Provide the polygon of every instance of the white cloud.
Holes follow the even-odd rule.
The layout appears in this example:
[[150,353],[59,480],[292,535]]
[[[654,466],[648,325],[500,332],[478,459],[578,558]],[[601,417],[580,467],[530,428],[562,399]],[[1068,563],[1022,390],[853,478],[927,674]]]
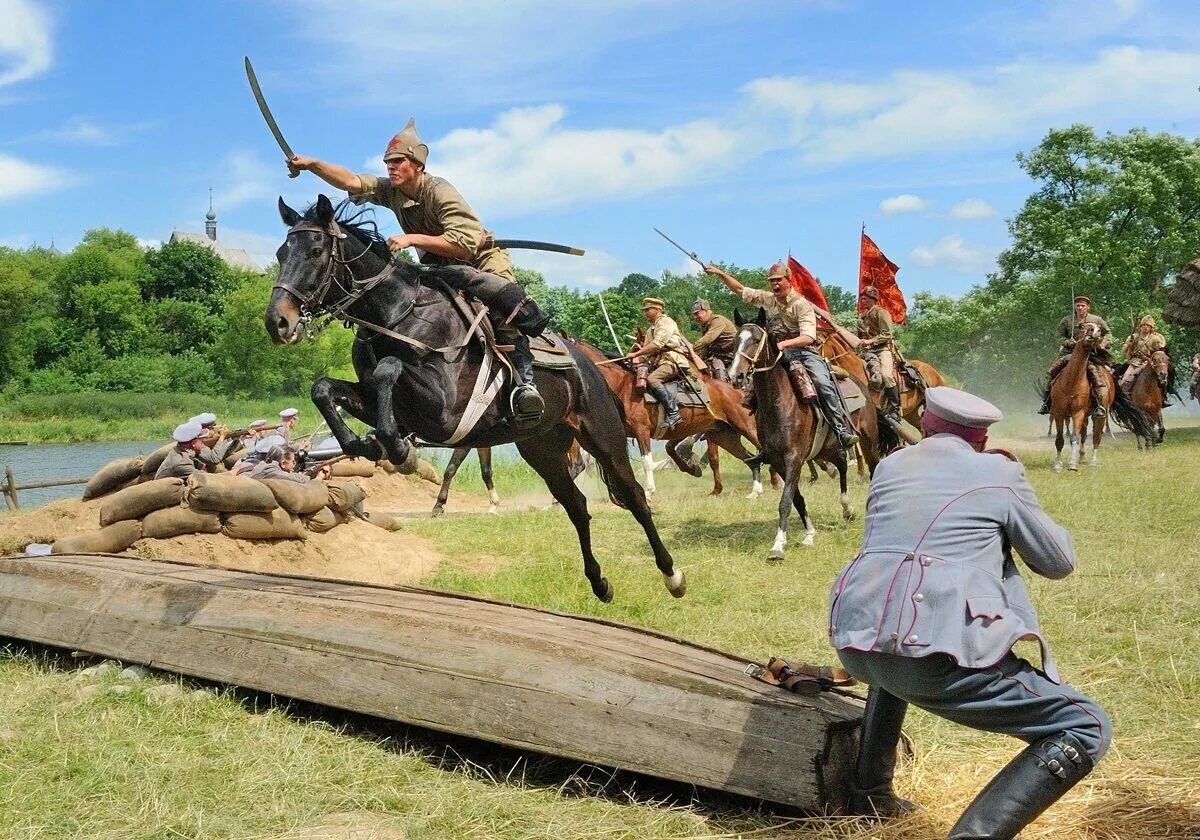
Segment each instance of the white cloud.
[[68,182],[68,173],[63,170],[31,163],[10,156],[0,155],[0,202],[11,200],[56,189]]
[[213,202],[218,214],[229,211],[256,201],[264,202],[276,199],[283,191],[282,184],[287,180],[286,169],[282,161],[272,165],[253,153],[236,151],[228,154],[220,166],[221,180],[214,189]]
[[994,266],[995,253],[985,247],[968,245],[958,234],[951,234],[932,246],[918,246],[908,254],[912,262],[922,267],[937,267],[965,273],[976,273],[988,270]]
[[949,214],[951,218],[963,220],[972,220],[990,218],[995,215],[995,209],[985,200],[978,198],[969,198],[954,205]]
[[93,120],[83,117],[76,117],[69,120],[59,128],[40,132],[26,137],[23,141],[48,141],[67,144],[101,147],[109,147],[121,145],[134,135],[150,127],[151,123],[140,123],[124,125],[103,125]]
[[634,270],[623,260],[601,249],[585,248],[585,255],[581,257],[538,251],[511,251],[510,255],[517,266],[541,272],[550,285],[562,285],[586,291],[593,291],[617,285],[625,275]]
[[37,6],[24,0],[0,0],[0,21],[4,22],[0,29],[0,85],[12,84],[36,76],[50,67],[52,54],[49,19]]
[[1195,79],[1200,76],[1200,54],[1122,46],[1100,52],[1094,59],[1078,62],[1023,60],[977,72],[958,74],[900,70],[874,83],[829,82],[800,77],[757,78],[744,87],[752,108],[763,117],[787,120],[790,139],[807,163],[818,165],[842,164],[862,159],[900,157],[959,149],[980,149],[1043,133],[1047,125],[1081,120],[1143,118],[1148,116],[1194,112]]
[[138,246],[145,250],[156,249],[160,248],[163,244],[163,240],[155,238],[149,238],[137,237],[137,242]]
[[458,129],[432,144],[437,151],[437,172],[459,187],[484,218],[491,219],[553,209],[607,199],[631,199],[683,183],[692,183],[718,171],[726,171],[738,162],[736,134],[704,119],[653,131],[626,129],[577,130],[564,126],[565,110],[553,104],[539,107],[513,109],[500,115],[488,129]]
[[887,215],[917,212],[928,208],[931,203],[927,200],[911,194],[903,194],[885,199],[880,204],[881,211]]

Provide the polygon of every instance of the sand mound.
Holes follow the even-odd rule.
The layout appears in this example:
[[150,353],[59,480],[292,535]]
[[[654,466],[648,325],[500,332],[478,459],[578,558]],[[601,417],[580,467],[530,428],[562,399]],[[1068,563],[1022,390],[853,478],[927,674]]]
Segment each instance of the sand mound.
[[[414,583],[434,569],[442,557],[431,542],[402,532],[389,532],[356,519],[324,534],[309,533],[306,540],[249,541],[232,539],[220,534],[196,534],[161,540],[141,539],[126,553],[149,559],[175,559],[238,570],[307,575],[374,584],[395,585]],[[29,542],[52,543],[55,539],[97,529],[102,499],[88,501],[60,500],[23,513],[0,517],[0,554],[21,553]],[[437,486],[412,477],[378,474],[370,479],[357,479],[366,492],[365,509],[394,513],[429,513],[436,498]],[[451,496],[451,504],[459,510],[486,510],[488,500],[456,491]]]

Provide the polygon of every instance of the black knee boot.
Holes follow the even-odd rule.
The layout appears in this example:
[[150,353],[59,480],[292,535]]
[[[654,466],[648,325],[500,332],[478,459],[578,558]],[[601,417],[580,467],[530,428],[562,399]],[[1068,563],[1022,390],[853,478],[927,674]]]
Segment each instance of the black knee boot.
[[948,840],[1010,840],[1091,771],[1094,762],[1081,743],[1069,733],[1064,732],[1028,746],[997,774],[973,801],[951,830]]
[[664,429],[669,430],[680,424],[682,420],[674,394],[668,385],[649,385],[647,389],[659,402],[667,413],[664,422]]
[[901,419],[901,402],[899,389],[899,385],[895,384],[885,389],[886,405],[885,414],[894,420],[898,423]]
[[892,784],[901,730],[908,703],[879,688],[871,687],[869,691],[860,736],[860,744],[850,802],[850,812],[857,815],[885,817],[901,816],[917,809],[915,804],[894,794]]

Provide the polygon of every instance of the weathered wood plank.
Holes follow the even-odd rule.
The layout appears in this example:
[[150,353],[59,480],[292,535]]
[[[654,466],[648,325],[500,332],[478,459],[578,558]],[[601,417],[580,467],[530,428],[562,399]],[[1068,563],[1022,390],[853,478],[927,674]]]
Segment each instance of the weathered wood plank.
[[458,734],[812,809],[836,809],[844,794],[862,708],[857,701],[833,694],[802,699],[744,676],[745,659],[644,629],[449,593],[230,571],[121,556],[60,555],[0,558],[0,635],[77,649]]

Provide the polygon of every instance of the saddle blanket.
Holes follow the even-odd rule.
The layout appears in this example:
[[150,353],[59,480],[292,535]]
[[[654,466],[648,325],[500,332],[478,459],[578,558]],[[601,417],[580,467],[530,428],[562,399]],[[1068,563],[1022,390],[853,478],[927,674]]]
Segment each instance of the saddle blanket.
[[864,407],[866,403],[866,399],[859,387],[852,379],[836,379],[838,387],[850,413],[852,414]]
[[[686,407],[707,408],[709,404],[708,390],[704,382],[692,379],[690,385],[682,380],[675,380],[668,384],[674,390],[677,402],[680,407]],[[654,405],[659,402],[652,394],[646,392],[644,398],[647,405]]]
[[556,334],[549,332],[544,332],[540,335],[530,339],[530,346],[532,353],[534,366],[547,369],[577,369],[577,364],[565,341]]

